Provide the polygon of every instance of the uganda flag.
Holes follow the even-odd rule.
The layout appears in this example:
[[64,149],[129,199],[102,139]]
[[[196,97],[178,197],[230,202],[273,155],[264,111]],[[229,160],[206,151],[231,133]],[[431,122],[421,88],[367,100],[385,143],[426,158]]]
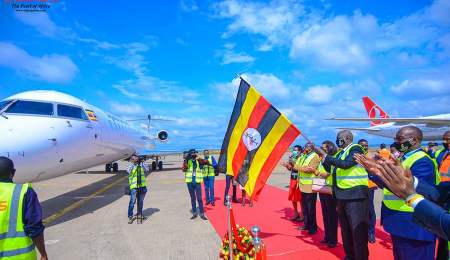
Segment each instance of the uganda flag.
[[234,176],[238,183],[241,184],[252,199],[257,200],[258,197],[268,178],[276,165],[290,145],[300,133],[300,132],[289,120],[267,101],[257,90],[241,78],[240,84],[232,114],[228,126],[221,149],[218,165],[219,172]]

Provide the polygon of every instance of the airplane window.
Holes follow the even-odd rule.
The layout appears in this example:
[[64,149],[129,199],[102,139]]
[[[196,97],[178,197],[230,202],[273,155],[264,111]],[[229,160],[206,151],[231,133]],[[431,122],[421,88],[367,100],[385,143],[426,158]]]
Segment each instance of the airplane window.
[[41,115],[53,115],[54,113],[53,108],[53,104],[33,101],[25,101],[19,100],[10,106],[6,111],[6,113],[28,114]]
[[0,104],[0,110],[4,109],[11,101],[12,103],[12,100],[9,100],[5,101],[1,101]]
[[87,116],[86,115],[82,109],[78,107],[71,106],[59,104],[57,106],[57,110],[58,116],[72,118],[78,119],[87,120]]

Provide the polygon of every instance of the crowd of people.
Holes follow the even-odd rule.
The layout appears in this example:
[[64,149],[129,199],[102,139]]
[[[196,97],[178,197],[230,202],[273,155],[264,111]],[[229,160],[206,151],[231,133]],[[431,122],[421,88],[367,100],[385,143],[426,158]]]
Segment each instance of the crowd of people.
[[[293,221],[304,223],[299,229],[314,235],[317,231],[316,210],[315,206],[318,192],[321,204],[325,235],[321,243],[326,243],[330,249],[336,247],[338,240],[337,231],[340,224],[342,241],[345,253],[345,259],[369,259],[368,243],[376,243],[375,231],[376,219],[374,198],[375,190],[382,188],[383,198],[381,205],[381,223],[385,231],[391,235],[394,259],[450,259],[448,238],[450,233],[450,176],[449,172],[450,160],[449,152],[450,130],[443,134],[443,148],[421,149],[423,134],[419,128],[412,126],[405,126],[398,131],[394,143],[388,147],[383,143],[375,154],[368,154],[369,143],[362,138],[355,145],[351,131],[343,130],[337,134],[336,142],[325,140],[319,148],[308,142],[303,149],[299,144],[294,146],[288,162],[281,163],[290,171],[289,199],[292,203],[294,211]],[[324,187],[321,183],[319,179],[325,179]],[[436,239],[439,240],[436,256]]]
[[[289,161],[281,163],[290,171],[290,181],[288,198],[292,203],[294,214],[291,220],[304,223],[299,229],[311,235],[317,233],[316,204],[318,195],[321,205],[325,234],[322,242],[333,248],[338,244],[338,224],[341,228],[341,235],[346,259],[350,260],[369,259],[368,243],[375,243],[375,225],[376,221],[374,195],[376,189],[382,189],[383,199],[381,206],[381,223],[385,231],[391,235],[394,260],[419,259],[449,259],[450,215],[450,158],[449,154],[450,130],[443,135],[443,147],[421,148],[423,135],[420,129],[414,126],[405,126],[397,132],[394,143],[389,148],[383,143],[376,154],[368,154],[369,145],[367,140],[362,139],[353,144],[353,134],[347,130],[339,131],[335,142],[325,140],[320,147],[308,142],[303,148],[299,145],[294,146]],[[13,256],[36,258],[36,246],[43,259],[47,258],[44,241],[41,206],[33,189],[27,184],[16,184],[12,181],[15,171],[13,162],[8,158],[0,156],[0,236],[4,236],[0,258]],[[218,174],[216,159],[205,149],[202,157],[193,149],[188,152],[183,164],[184,175],[191,201],[192,220],[198,217],[207,221],[204,211],[201,184],[204,183],[206,205],[215,206],[214,181]],[[147,191],[145,174],[148,170],[145,164],[136,156],[132,156],[130,160],[131,164],[128,169],[128,193],[130,197],[128,212],[129,224],[133,223],[134,216],[145,218],[142,214],[143,201]],[[224,198],[228,196],[229,188],[233,187],[232,202],[237,202],[237,184],[232,175],[227,174]],[[242,187],[242,206],[253,205],[251,199],[247,200],[245,191]],[[325,184],[318,188],[316,180],[325,178]],[[133,216],[134,204],[137,204],[137,214]],[[436,251],[436,240],[440,241]]]

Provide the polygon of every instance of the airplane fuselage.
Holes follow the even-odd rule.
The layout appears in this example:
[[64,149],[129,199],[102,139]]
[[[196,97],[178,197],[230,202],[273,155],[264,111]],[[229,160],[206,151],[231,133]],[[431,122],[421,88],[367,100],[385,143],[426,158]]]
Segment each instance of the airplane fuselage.
[[[132,128],[127,122],[105,112],[100,109],[69,95],[53,91],[31,91],[15,95],[4,100],[11,100],[11,102],[20,102],[9,112],[7,107],[0,119],[0,135],[2,139],[0,146],[0,156],[6,156],[13,160],[16,170],[14,182],[35,182],[75,172],[91,167],[116,161],[128,157],[144,147],[145,143],[139,130]],[[92,116],[87,115],[87,110],[92,111]],[[43,110],[36,112],[32,109],[39,109]],[[81,110],[85,115],[77,113]],[[32,108],[33,103],[36,107]]]
[[[371,127],[369,127],[367,133],[383,137],[391,138],[395,138],[397,132],[401,128],[407,125],[412,125],[416,126],[422,130],[423,134],[423,141],[441,141],[444,133],[449,130],[449,126],[438,125],[426,124],[408,124],[389,122],[391,123],[387,123]],[[443,114],[439,115],[425,117],[419,117],[425,119],[450,119],[450,114]],[[371,128],[375,131],[370,131]]]

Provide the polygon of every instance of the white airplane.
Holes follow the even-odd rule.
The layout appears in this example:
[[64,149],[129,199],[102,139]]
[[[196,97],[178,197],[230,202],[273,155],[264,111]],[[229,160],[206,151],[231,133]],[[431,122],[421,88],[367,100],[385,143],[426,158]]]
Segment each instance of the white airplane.
[[[0,156],[6,156],[13,160],[16,170],[14,181],[19,183],[40,181],[75,172],[105,163],[106,172],[118,172],[118,165],[116,161],[129,157],[133,154],[150,147],[152,140],[166,141],[168,137],[167,131],[159,131],[156,137],[151,137],[142,130],[134,128],[127,122],[79,99],[66,94],[54,91],[42,91],[38,90],[19,93],[0,101]],[[158,166],[162,170],[162,161],[152,163],[152,169]]]
[[366,128],[337,127],[340,129],[345,129],[350,130],[363,131],[369,134],[390,138],[394,138],[398,130],[402,127],[408,125],[414,125],[418,127],[423,131],[424,141],[437,141],[442,140],[443,133],[449,130],[450,124],[450,114],[441,114],[432,116],[412,118],[391,118],[381,107],[376,104],[368,97],[363,97],[363,102],[369,118],[331,118],[328,120],[351,121],[360,121],[371,122],[371,126]]

